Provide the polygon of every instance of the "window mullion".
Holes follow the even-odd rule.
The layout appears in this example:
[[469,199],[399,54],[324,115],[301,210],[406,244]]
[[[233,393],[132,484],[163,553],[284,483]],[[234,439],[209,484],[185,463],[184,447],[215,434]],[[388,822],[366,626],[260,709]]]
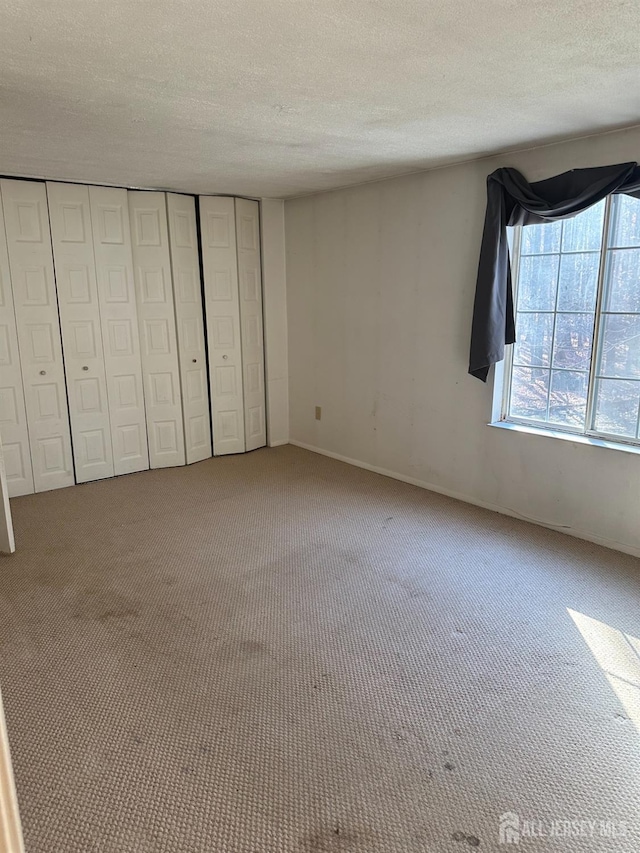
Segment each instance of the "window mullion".
[[555,296],[553,314],[553,322],[548,372],[548,387],[546,413],[546,421],[549,422],[550,412],[552,373],[554,361],[554,355],[558,308],[560,279],[563,255],[563,249],[564,229],[565,225],[564,220],[561,222],[558,264],[556,278]]
[[613,196],[609,195],[606,199],[605,206],[598,277],[596,303],[594,317],[594,322],[590,368],[587,395],[586,421],[585,426],[586,433],[592,431],[594,427],[595,405],[595,394],[599,361],[600,361],[600,332],[602,317],[601,313],[604,300],[605,277],[609,242],[609,237],[613,200]]
[[[512,285],[512,300],[514,316],[514,325],[517,321],[518,288],[520,265],[520,257],[522,233],[522,226],[518,226],[511,231],[512,239],[508,245]],[[502,420],[509,415],[513,367],[513,344],[508,349],[505,358],[505,363],[502,404]]]

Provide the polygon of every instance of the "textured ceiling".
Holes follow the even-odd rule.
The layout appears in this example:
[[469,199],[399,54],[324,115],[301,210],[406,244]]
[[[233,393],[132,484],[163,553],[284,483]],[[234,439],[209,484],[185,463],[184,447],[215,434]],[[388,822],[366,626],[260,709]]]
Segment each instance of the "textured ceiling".
[[371,180],[495,152],[640,122],[640,7],[637,0],[455,0],[55,0],[0,0],[0,173],[205,192],[289,196]]

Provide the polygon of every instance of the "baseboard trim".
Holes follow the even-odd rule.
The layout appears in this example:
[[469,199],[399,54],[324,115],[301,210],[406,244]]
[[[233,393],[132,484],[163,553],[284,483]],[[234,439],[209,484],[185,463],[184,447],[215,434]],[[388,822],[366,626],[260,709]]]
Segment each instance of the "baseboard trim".
[[479,500],[453,490],[447,489],[428,482],[414,478],[324,449],[289,438],[288,443],[306,450],[397,480],[476,506],[511,517],[519,519],[605,547],[625,553],[635,557],[640,557],[640,547],[595,535],[590,532],[571,527],[558,525],[521,514],[516,511],[506,507]]
[[268,444],[269,447],[276,447],[286,445],[290,443],[288,439],[280,439],[282,440],[278,440],[270,441]]

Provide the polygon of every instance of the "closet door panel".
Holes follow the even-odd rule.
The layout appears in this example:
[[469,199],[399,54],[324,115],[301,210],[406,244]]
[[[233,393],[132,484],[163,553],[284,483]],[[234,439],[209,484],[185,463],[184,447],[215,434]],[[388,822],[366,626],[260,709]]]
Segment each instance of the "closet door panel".
[[264,355],[260,237],[259,205],[257,201],[237,198],[235,202],[238,263],[239,292],[243,375],[246,450],[252,450],[266,445],[266,401],[264,379]]
[[210,383],[210,395],[212,414],[214,456],[245,451],[244,410],[237,257],[234,199],[226,197],[200,196],[201,233]]
[[92,230],[97,279],[98,294],[115,475],[149,469],[149,459],[141,361],[131,245],[127,191],[123,189],[91,186],[89,190]]
[[150,458],[151,468],[184,465],[186,461],[174,302],[169,248],[165,194],[157,192],[130,191],[128,192],[134,264],[134,273],[142,358]]
[[167,193],[167,203],[172,272],[174,291],[178,347],[184,421],[186,460],[188,464],[210,457],[212,453],[209,402],[203,320],[203,310],[195,210],[195,201],[193,197]]
[[39,492],[72,485],[74,480],[70,433],[51,242],[45,185],[37,182],[2,180],[0,184],[4,213],[20,351],[35,490]]
[[82,185],[47,182],[47,190],[63,348],[76,477],[78,483],[114,476],[114,470],[102,336],[98,299],[88,188]]
[[3,445],[8,491],[10,497],[33,493],[34,487],[24,393],[15,315],[10,277],[3,211],[0,204],[0,438]]

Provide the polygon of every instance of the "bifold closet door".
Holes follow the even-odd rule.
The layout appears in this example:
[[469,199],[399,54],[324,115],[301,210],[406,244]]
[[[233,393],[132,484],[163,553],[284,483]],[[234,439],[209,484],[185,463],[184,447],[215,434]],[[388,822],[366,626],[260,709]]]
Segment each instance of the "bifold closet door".
[[264,354],[259,206],[257,201],[239,198],[235,200],[241,337],[244,399],[245,445],[247,452],[266,445],[266,401],[264,379]]
[[108,400],[114,470],[117,475],[149,469],[149,459],[135,290],[134,282],[127,191],[123,189],[91,186],[89,192],[92,231]]
[[54,255],[54,260],[72,438],[77,483],[113,476],[114,470],[103,345],[99,307],[88,186],[48,182],[47,191]]
[[166,197],[169,228],[169,238],[176,318],[178,349],[184,423],[186,458],[188,465],[212,456],[210,419],[203,318],[203,310],[194,197],[168,193]]
[[0,203],[0,437],[4,451],[4,458],[8,493],[10,497],[33,493],[34,487],[23,384],[11,283],[5,231],[4,216]]
[[128,191],[131,227],[135,283],[141,348],[150,460],[152,468],[184,465],[186,460],[176,329],[176,323],[169,248],[165,194],[160,192]]
[[45,184],[39,182],[6,180],[0,182],[4,214],[19,345],[35,491],[39,492],[71,485],[74,481],[70,431],[52,253]]
[[213,429],[213,450],[215,456],[244,452],[245,442],[242,362],[235,211],[234,199],[229,197],[200,196],[200,217],[210,384],[210,395]]

